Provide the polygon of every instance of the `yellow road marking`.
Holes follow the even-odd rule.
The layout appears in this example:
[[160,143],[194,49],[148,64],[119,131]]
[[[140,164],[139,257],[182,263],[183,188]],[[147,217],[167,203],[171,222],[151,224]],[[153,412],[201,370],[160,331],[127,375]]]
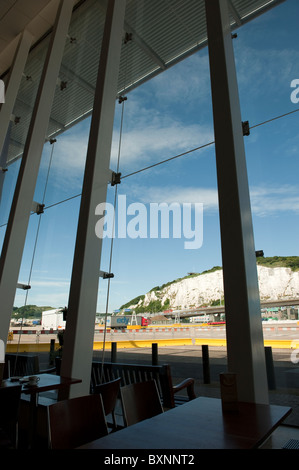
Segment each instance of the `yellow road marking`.
[[[117,341],[117,349],[134,348],[151,348],[153,342],[162,347],[167,347],[201,345],[205,345],[219,347],[226,347],[226,339],[200,338],[193,340],[190,338],[180,338],[176,339],[163,339],[141,340],[131,340]],[[19,353],[26,352],[49,352],[50,343],[22,343],[20,344],[7,344],[6,350],[8,353],[19,352]],[[299,339],[297,340],[264,340],[264,346],[270,346],[274,349],[299,349]],[[93,349],[96,350],[102,350],[104,345],[104,341],[95,341]],[[105,349],[111,349],[112,341],[105,341]],[[55,345],[55,350],[59,349],[59,344],[58,341]]]

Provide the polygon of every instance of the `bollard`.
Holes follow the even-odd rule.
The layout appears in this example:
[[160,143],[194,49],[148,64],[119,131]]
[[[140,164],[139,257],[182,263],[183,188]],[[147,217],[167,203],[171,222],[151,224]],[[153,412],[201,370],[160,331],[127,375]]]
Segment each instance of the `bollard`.
[[156,343],[152,343],[152,365],[158,365],[158,344]]
[[53,365],[54,364],[55,348],[55,339],[51,339],[50,342],[50,348],[49,361],[49,365]]
[[268,384],[268,389],[271,390],[275,390],[276,388],[275,374],[274,367],[272,351],[272,347],[268,346],[269,347],[265,347],[265,355],[266,365]]
[[117,348],[117,344],[116,342],[112,342],[111,345],[111,362],[114,363],[116,362]]
[[202,345],[202,356],[203,374],[203,378],[204,384],[210,384],[210,375],[209,356],[208,345]]

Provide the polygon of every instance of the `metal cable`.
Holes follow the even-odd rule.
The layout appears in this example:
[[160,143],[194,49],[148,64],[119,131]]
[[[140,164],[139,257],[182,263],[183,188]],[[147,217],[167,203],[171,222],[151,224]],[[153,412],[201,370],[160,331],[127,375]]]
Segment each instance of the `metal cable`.
[[[168,158],[156,163],[140,169],[128,174],[120,177],[124,179],[134,175],[150,169],[186,155],[190,154],[198,150],[200,150],[214,144],[215,140],[208,143],[198,147],[194,148],[182,153]],[[250,126],[250,130],[269,123],[284,117],[288,116],[297,112],[299,112],[299,109],[297,109],[292,111],[275,117],[257,124]],[[43,209],[46,210],[74,199],[81,197],[82,193],[79,193],[75,195],[52,204]],[[6,223],[0,225],[0,229],[8,224]]]
[[[108,277],[108,282],[106,300],[106,304],[104,326],[104,330],[103,343],[102,356],[101,367],[100,382],[104,381],[103,380],[104,365],[106,340],[107,328],[107,321],[109,304],[110,290],[110,286],[111,276]],[[125,103],[126,99],[122,97],[118,102],[122,104],[121,117],[119,136],[118,154],[117,161],[117,166],[116,173],[119,173],[120,163],[121,151],[123,128],[124,117]],[[115,216],[117,200],[118,188],[118,184],[115,185],[114,204],[114,208],[112,230],[113,235],[115,228]],[[113,251],[114,241],[114,237],[112,234],[111,241],[110,249],[109,270],[109,274],[111,274],[112,264]],[[125,70],[124,77],[124,84],[126,81],[127,68],[128,50],[128,45],[126,48]],[[125,84],[122,92],[125,94]]]
[[[39,216],[38,224],[36,234],[33,250],[32,258],[29,272],[28,281],[27,285],[29,286],[30,285],[35,258],[40,228],[41,222],[41,218],[42,212]],[[53,156],[55,143],[53,143],[53,144],[49,161],[45,185],[43,193],[42,202],[42,206],[44,203],[47,189],[50,171],[52,163]],[[19,351],[20,341],[22,333],[23,327],[23,323],[24,319],[22,318],[21,326],[18,339],[16,359],[14,369],[14,376],[15,374],[17,362],[17,359]],[[27,288],[26,292],[24,306],[28,305],[27,304],[29,290]]]

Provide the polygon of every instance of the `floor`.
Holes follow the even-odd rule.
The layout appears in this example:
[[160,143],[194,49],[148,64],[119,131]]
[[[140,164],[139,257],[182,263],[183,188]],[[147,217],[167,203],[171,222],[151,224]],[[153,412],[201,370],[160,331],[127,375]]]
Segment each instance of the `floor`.
[[287,448],[295,449],[299,450],[299,428],[294,427],[290,426],[282,425],[277,428],[271,436],[259,449],[283,449],[287,445],[289,446]]
[[[160,359],[160,363],[170,363],[172,368],[172,374],[176,384],[188,376],[196,377],[195,388],[197,396],[207,396],[220,398],[220,392],[219,385],[216,381],[219,372],[222,371],[224,360],[222,356],[224,353],[218,347],[216,352],[211,348],[210,355],[211,381],[210,385],[204,385],[201,375],[201,364],[199,360],[202,357],[197,357],[193,348],[189,349],[184,347],[163,348],[159,351]],[[271,404],[273,404],[292,407],[292,413],[285,421],[260,448],[263,449],[282,449],[289,443],[294,445],[299,451],[299,405],[298,394],[285,394],[280,391],[271,391]],[[151,361],[151,351],[148,349],[140,350],[118,350],[119,362],[138,362],[141,358],[144,363],[145,355],[149,362]],[[277,379],[280,378],[282,367],[276,368]],[[200,375],[198,378],[195,374]]]

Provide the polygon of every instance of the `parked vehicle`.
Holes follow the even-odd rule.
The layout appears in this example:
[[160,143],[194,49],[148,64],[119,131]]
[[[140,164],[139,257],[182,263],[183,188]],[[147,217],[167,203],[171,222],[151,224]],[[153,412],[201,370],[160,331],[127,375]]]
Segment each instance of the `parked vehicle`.
[[144,317],[140,316],[135,316],[132,323],[132,315],[113,315],[107,317],[107,327],[123,329],[128,327],[128,325],[132,325],[136,324],[134,321],[135,318],[138,326],[145,327],[149,325],[150,324],[150,320]]
[[63,328],[65,328],[66,323],[65,319],[65,315],[62,309],[52,309],[54,310],[43,311],[42,314],[42,320],[41,324],[44,329],[49,330],[51,329],[56,330]]

